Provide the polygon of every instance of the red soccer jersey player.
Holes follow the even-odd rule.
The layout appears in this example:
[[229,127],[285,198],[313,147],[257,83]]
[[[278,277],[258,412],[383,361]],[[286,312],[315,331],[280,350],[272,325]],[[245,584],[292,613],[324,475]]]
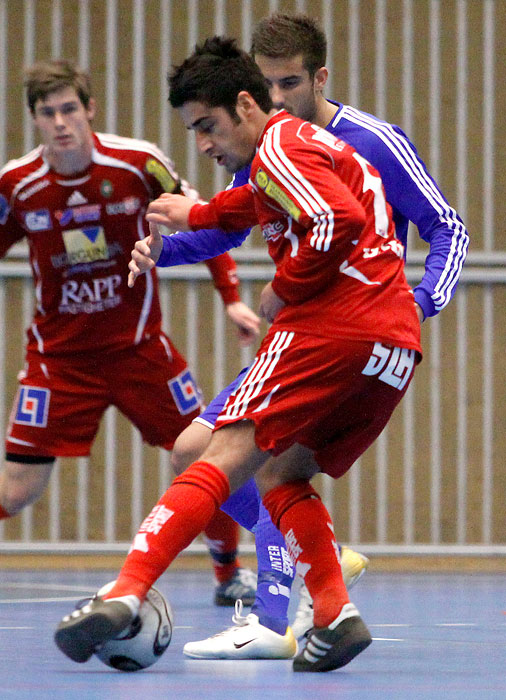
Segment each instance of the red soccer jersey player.
[[[27,101],[43,143],[22,158],[8,162],[0,172],[0,256],[22,238],[28,242],[36,299],[33,320],[27,332],[26,360],[7,430],[5,466],[0,475],[0,518],[11,516],[38,497],[46,485],[56,456],[87,456],[104,411],[113,404],[139,428],[145,441],[171,449],[177,436],[200,412],[202,402],[197,385],[184,359],[162,330],[156,271],[152,270],[134,290],[127,286],[128,261],[134,244],[149,233],[145,215],[148,203],[165,192],[181,192],[196,201],[199,195],[179,177],[170,160],[155,145],[140,140],[93,132],[90,125],[96,111],[87,75],[64,60],[38,63],[27,72]],[[227,253],[207,262],[231,318],[238,323],[252,321],[250,332],[253,337],[256,316],[240,302],[235,263]],[[215,569],[221,581],[235,577],[238,529],[225,515],[219,514],[215,526],[208,529],[209,540],[221,542]]]
[[[364,413],[363,398],[357,390],[360,381],[368,384],[360,363],[377,373],[384,383],[403,393],[414,366],[416,352],[421,352],[419,327],[412,292],[404,276],[403,247],[395,237],[395,230],[378,173],[353,148],[319,128],[280,111],[267,122],[251,167],[250,185],[220,193],[207,205],[195,205],[190,213],[191,227],[210,226],[233,229],[240,211],[240,227],[258,219],[277,269],[271,287],[282,304],[249,372],[216,421],[218,427],[242,418],[255,421],[257,445],[278,454],[296,441],[318,451],[322,429],[326,434],[324,449],[326,467],[336,477],[347,469],[384,426],[384,418],[393,409],[389,400],[382,401],[384,415],[371,395],[371,428],[366,431],[362,423],[358,445],[353,445],[348,433],[345,451],[340,442],[331,449],[332,436],[343,428],[332,404],[354,388],[361,405],[353,410]],[[316,348],[324,338],[332,341],[328,347],[337,348],[341,343],[358,364],[343,374],[338,364],[333,372],[333,352],[323,344],[318,362],[306,351]],[[358,350],[366,340],[377,344],[372,360],[370,347],[364,356]],[[314,430],[320,415],[322,428]]]

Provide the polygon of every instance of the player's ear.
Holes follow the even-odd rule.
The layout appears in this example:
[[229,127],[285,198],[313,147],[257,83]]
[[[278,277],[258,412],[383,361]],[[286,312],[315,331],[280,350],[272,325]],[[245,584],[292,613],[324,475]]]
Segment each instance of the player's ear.
[[241,118],[247,117],[251,112],[256,104],[257,104],[253,97],[246,91],[242,91],[238,93],[236,104],[236,110],[238,114]]
[[90,97],[88,103],[86,110],[89,122],[90,121],[92,121],[95,116],[96,112],[96,102],[94,98]]
[[315,90],[323,90],[324,87],[328,79],[328,74],[329,76],[328,70],[324,65],[316,71],[314,75],[314,84]]

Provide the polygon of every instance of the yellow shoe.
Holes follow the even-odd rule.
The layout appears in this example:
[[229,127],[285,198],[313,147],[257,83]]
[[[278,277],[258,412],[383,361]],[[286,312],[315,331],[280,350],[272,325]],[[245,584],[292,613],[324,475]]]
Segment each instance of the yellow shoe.
[[341,545],[341,568],[344,582],[347,588],[350,589],[355,585],[365,572],[369,564],[369,559],[365,556],[345,545]]

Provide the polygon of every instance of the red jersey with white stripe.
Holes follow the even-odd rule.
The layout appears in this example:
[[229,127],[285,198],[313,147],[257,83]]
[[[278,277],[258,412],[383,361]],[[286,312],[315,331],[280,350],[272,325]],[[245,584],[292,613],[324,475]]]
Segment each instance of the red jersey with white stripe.
[[[0,257],[13,243],[27,237],[36,295],[36,305],[33,322],[28,330],[28,350],[50,355],[62,355],[95,350],[116,350],[136,345],[143,339],[161,333],[161,316],[155,270],[139,278],[132,289],[127,287],[128,261],[136,241],[149,235],[145,212],[149,202],[165,192],[179,192],[198,197],[179,177],[169,159],[154,145],[147,142],[108,134],[94,134],[92,161],[87,169],[71,176],[60,175],[50,168],[41,145],[20,159],[9,162],[0,172]],[[209,262],[213,277],[226,303],[239,300],[234,261],[226,254]]]
[[394,226],[378,172],[351,147],[319,127],[295,118],[283,110],[268,120],[252,164],[249,185],[219,194],[207,205],[193,207],[190,218],[192,229],[217,224],[226,230],[239,229],[258,220],[277,270],[272,285],[275,293],[287,304],[274,319],[276,328],[333,338],[375,341],[420,351],[420,325],[416,314],[413,294],[404,276],[403,245],[396,239]]

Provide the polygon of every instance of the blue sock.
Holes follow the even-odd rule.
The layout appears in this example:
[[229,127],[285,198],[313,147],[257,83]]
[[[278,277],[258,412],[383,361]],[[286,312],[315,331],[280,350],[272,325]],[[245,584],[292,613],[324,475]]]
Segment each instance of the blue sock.
[[259,516],[259,508],[261,504],[260,495],[254,479],[251,479],[236,491],[222,504],[221,509],[242,526],[248,530],[253,531],[257,523]]
[[255,540],[257,557],[258,573],[257,591],[255,601],[252,607],[252,612],[258,615],[260,624],[265,626],[284,636],[288,623],[288,609],[291,588],[295,572],[294,564],[286,548],[285,542],[281,533],[274,525],[267,510],[261,502],[260,506],[258,522],[255,529]]

